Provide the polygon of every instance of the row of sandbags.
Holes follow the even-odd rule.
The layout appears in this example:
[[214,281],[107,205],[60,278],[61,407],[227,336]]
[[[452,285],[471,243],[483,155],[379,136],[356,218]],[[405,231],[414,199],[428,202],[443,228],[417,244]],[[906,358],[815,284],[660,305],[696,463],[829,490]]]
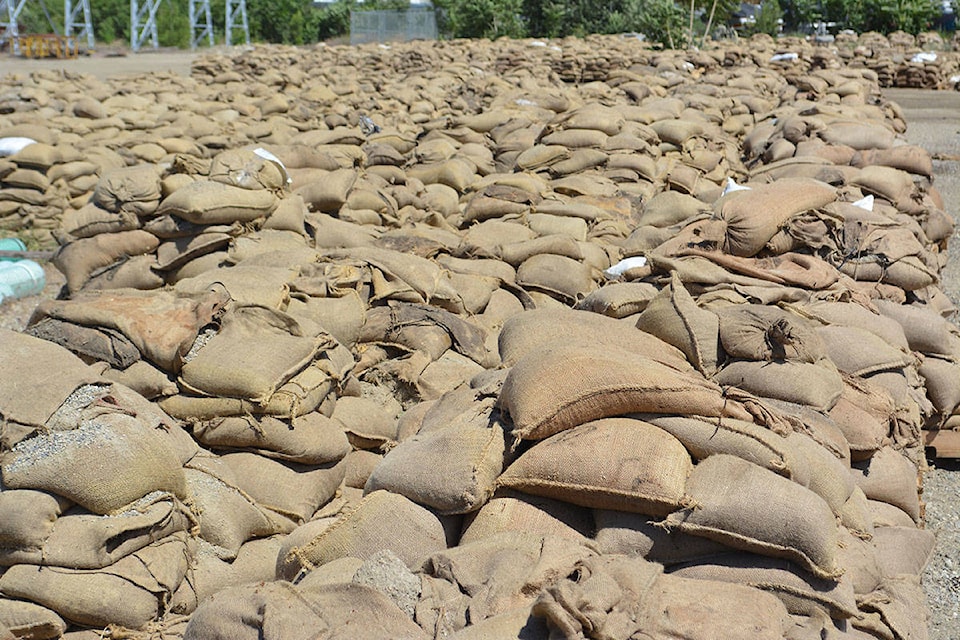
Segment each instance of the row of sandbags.
[[[328,629],[355,637],[718,637],[924,637],[926,621],[918,576],[932,548],[916,486],[920,428],[946,424],[955,409],[956,334],[945,319],[953,309],[936,284],[950,228],[929,178],[929,156],[902,143],[899,110],[878,98],[876,77],[860,70],[791,71],[689,70],[684,53],[657,52],[658,64],[613,72],[606,81],[572,86],[532,65],[481,78],[466,64],[401,78],[343,74],[350,64],[375,57],[391,73],[408,53],[401,48],[347,53],[306,75],[286,48],[242,58],[210,84],[152,79],[160,105],[108,125],[164,152],[153,162],[123,146],[127,167],[103,169],[88,203],[64,218],[57,263],[68,278],[64,295],[37,308],[26,334],[3,333],[3,369],[26,372],[0,386],[5,429],[0,506],[12,509],[0,593],[0,621],[25,636],[86,638],[105,628],[117,638],[135,629],[161,637],[295,637]],[[478,66],[504,59],[499,51],[526,44],[436,45]],[[940,400],[924,365],[944,366]],[[243,86],[252,59],[261,64],[262,83]],[[100,100],[133,111],[139,95]],[[191,109],[205,109],[223,129],[203,126]],[[179,129],[177,154],[147,139],[165,140]],[[63,373],[36,395],[51,370]]]

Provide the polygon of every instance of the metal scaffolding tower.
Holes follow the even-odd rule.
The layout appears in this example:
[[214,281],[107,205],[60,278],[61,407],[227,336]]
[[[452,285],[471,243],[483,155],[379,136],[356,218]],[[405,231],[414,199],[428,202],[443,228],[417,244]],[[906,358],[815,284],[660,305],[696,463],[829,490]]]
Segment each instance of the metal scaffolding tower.
[[156,16],[162,0],[146,0],[142,3],[137,0],[131,0],[131,47],[134,52],[139,51],[148,35],[153,48],[159,48],[159,43]]
[[235,30],[242,29],[246,44],[250,45],[250,36],[246,5],[246,0],[226,0],[226,45],[230,47],[233,43],[233,35]]
[[[80,0],[76,2],[72,0],[65,0],[64,5],[64,35],[68,38],[74,37],[74,30],[77,29],[76,36],[77,40],[86,37],[87,47],[92,50],[95,46],[94,33],[92,22],[92,15],[90,5],[90,0]],[[79,18],[82,12],[82,22]]]
[[196,49],[201,41],[206,37],[210,46],[214,46],[214,38],[213,27],[210,4],[210,0],[190,0],[189,5],[189,16],[191,31],[191,39],[190,41],[191,49]]
[[27,0],[0,0],[0,18],[5,21],[0,23],[0,27],[4,27],[4,39],[10,46],[14,54],[20,54],[20,49],[18,23],[19,16],[26,4]]

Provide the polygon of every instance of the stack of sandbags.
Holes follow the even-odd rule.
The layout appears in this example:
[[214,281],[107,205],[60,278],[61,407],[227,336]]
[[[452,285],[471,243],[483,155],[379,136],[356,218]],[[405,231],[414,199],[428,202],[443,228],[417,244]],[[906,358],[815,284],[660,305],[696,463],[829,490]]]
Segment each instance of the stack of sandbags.
[[[902,143],[903,115],[878,96],[877,75],[863,69],[843,69],[802,42],[786,42],[798,55],[775,60],[780,43],[759,37],[729,61],[726,52],[651,51],[628,39],[600,37],[542,44],[447,42],[433,46],[256,48],[249,55],[203,59],[192,82],[156,81],[157,108],[129,96],[98,95],[99,103],[146,140],[187,140],[196,146],[148,159],[149,148],[118,147],[128,165],[102,171],[86,225],[65,217],[59,263],[69,275],[64,298],[40,306],[26,331],[76,353],[100,379],[135,389],[155,412],[193,436],[179,466],[192,518],[186,555],[192,570],[164,595],[149,628],[194,637],[284,636],[297,621],[347,630],[363,622],[343,602],[376,617],[390,636],[508,637],[527,625],[542,635],[628,637],[641,629],[728,637],[747,619],[758,636],[906,637],[922,633],[916,578],[929,551],[915,484],[921,426],[950,423],[956,412],[952,332],[913,335],[914,313],[940,318],[952,309],[936,284],[950,227],[930,181],[930,156]],[[545,71],[564,56],[581,66],[571,82]],[[127,250],[129,233],[145,240],[141,253]],[[898,545],[919,550],[909,559],[889,552]],[[504,67],[504,57],[520,52],[524,63]],[[668,602],[687,623],[660,613]],[[74,628],[98,625],[69,615]]]
[[192,511],[183,467],[198,447],[175,422],[138,394],[97,374],[72,353],[47,341],[7,331],[1,336],[3,367],[18,374],[6,377],[0,392],[5,423],[0,506],[3,516],[0,622],[21,637],[59,638],[70,624],[102,628],[113,623],[136,629],[152,623],[164,610],[189,571],[196,514]]

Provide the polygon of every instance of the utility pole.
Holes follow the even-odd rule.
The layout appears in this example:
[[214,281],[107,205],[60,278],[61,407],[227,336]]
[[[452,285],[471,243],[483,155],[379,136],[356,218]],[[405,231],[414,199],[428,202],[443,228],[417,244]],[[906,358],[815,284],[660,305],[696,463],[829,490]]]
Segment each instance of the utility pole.
[[[87,45],[88,50],[92,50],[95,45],[94,32],[92,22],[92,14],[90,6],[90,0],[79,0],[79,2],[73,2],[73,0],[65,0],[64,5],[64,35],[69,39],[73,37],[74,29],[78,29],[76,36],[78,39],[86,37]],[[79,19],[81,12],[83,16],[82,23]]]
[[238,29],[242,30],[246,45],[250,43],[250,36],[246,5],[246,0],[226,0],[226,46],[232,46],[234,31]]
[[191,32],[190,46],[193,51],[206,36],[211,47],[214,45],[214,38],[210,4],[210,0],[190,0],[189,5],[189,16]]
[[159,7],[162,0],[146,0],[142,3],[137,0],[131,0],[131,47],[134,52],[138,52],[148,36],[154,49],[159,48],[159,42],[156,18]]

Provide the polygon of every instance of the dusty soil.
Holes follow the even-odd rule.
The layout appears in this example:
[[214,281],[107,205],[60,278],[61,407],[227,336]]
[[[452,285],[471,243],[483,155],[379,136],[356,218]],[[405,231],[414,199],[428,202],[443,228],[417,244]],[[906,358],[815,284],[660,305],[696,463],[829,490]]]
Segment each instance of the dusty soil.
[[187,51],[164,49],[156,51],[144,50],[136,54],[120,49],[106,49],[69,60],[45,59],[29,59],[0,53],[0,77],[13,73],[18,74],[25,74],[38,70],[62,70],[74,73],[90,74],[100,78],[115,76],[156,72],[169,72],[185,76],[190,74],[191,65],[198,53]]

